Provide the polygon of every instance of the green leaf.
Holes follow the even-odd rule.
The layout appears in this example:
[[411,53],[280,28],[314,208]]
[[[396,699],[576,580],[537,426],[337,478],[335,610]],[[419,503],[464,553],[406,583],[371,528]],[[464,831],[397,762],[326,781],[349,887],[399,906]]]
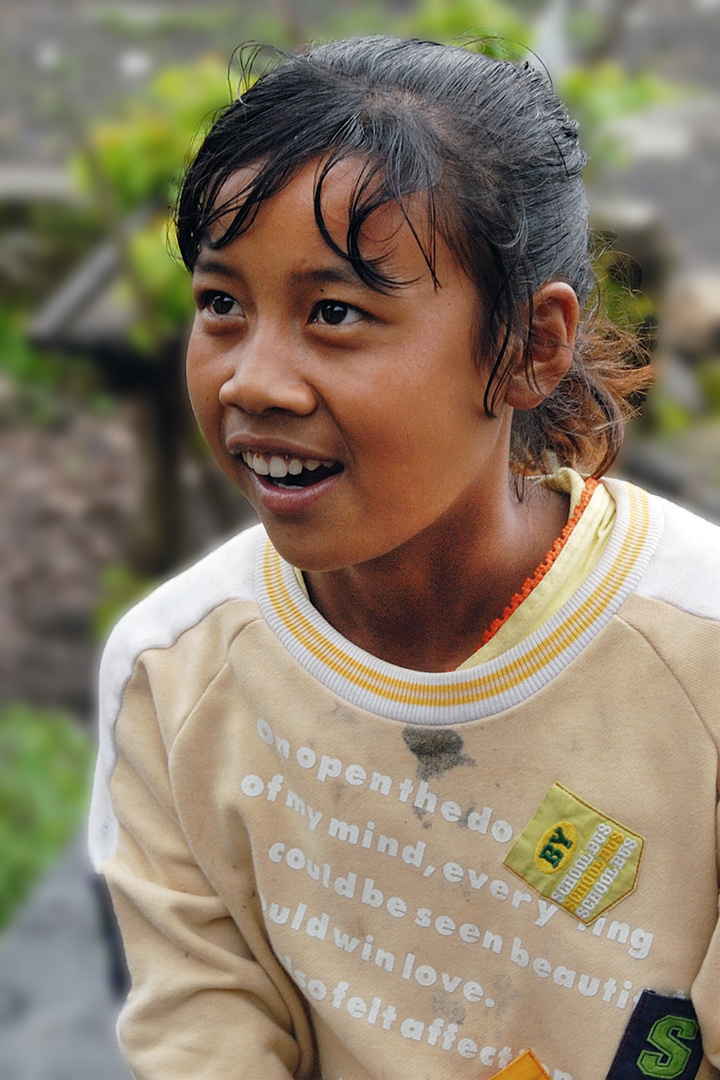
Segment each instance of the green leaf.
[[36,709],[24,703],[14,703],[0,708],[0,928],[6,925],[41,873],[52,865],[80,823],[86,808],[93,754],[90,740],[69,716],[60,712]]

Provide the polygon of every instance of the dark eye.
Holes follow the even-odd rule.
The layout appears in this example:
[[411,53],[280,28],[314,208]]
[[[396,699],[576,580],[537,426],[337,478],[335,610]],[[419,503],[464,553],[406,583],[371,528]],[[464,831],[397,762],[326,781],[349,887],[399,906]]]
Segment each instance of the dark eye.
[[217,292],[209,294],[206,301],[206,305],[215,315],[224,316],[233,314],[236,306],[236,301],[229,295]]
[[331,300],[326,300],[318,303],[313,313],[312,321],[334,326],[356,322],[361,318],[360,311],[347,303]]

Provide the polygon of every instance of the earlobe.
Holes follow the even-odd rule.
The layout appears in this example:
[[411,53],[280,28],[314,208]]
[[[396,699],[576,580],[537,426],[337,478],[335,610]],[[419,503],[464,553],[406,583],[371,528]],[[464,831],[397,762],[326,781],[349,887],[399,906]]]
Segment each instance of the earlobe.
[[542,286],[534,295],[533,303],[532,334],[529,357],[519,356],[514,370],[507,383],[504,397],[506,404],[516,409],[526,410],[536,407],[548,396],[567,372],[572,362],[579,315],[579,305],[577,297],[571,286],[563,282],[555,281]]

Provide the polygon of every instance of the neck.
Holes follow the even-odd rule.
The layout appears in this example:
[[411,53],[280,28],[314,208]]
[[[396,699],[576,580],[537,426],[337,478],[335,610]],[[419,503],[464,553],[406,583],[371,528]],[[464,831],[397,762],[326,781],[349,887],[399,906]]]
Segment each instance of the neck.
[[373,655],[404,668],[426,671],[453,670],[479,648],[484,631],[504,610],[514,595],[542,561],[567,521],[568,497],[529,483],[522,501],[517,500],[512,485],[491,513],[476,514],[472,519],[452,512],[425,533],[375,560],[334,571],[305,573],[312,602],[331,625],[346,638]]

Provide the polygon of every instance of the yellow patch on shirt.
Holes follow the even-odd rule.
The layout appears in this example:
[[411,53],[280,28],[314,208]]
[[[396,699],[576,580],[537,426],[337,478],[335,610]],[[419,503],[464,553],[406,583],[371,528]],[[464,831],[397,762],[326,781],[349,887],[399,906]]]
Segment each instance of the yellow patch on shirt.
[[492,1079],[494,1080],[545,1080],[549,1075],[532,1052],[528,1050],[512,1062]]
[[516,841],[505,860],[505,864],[540,894],[564,908],[584,923],[589,923],[633,891],[636,885],[644,841],[642,837],[596,809],[557,782],[550,789],[538,810]]

